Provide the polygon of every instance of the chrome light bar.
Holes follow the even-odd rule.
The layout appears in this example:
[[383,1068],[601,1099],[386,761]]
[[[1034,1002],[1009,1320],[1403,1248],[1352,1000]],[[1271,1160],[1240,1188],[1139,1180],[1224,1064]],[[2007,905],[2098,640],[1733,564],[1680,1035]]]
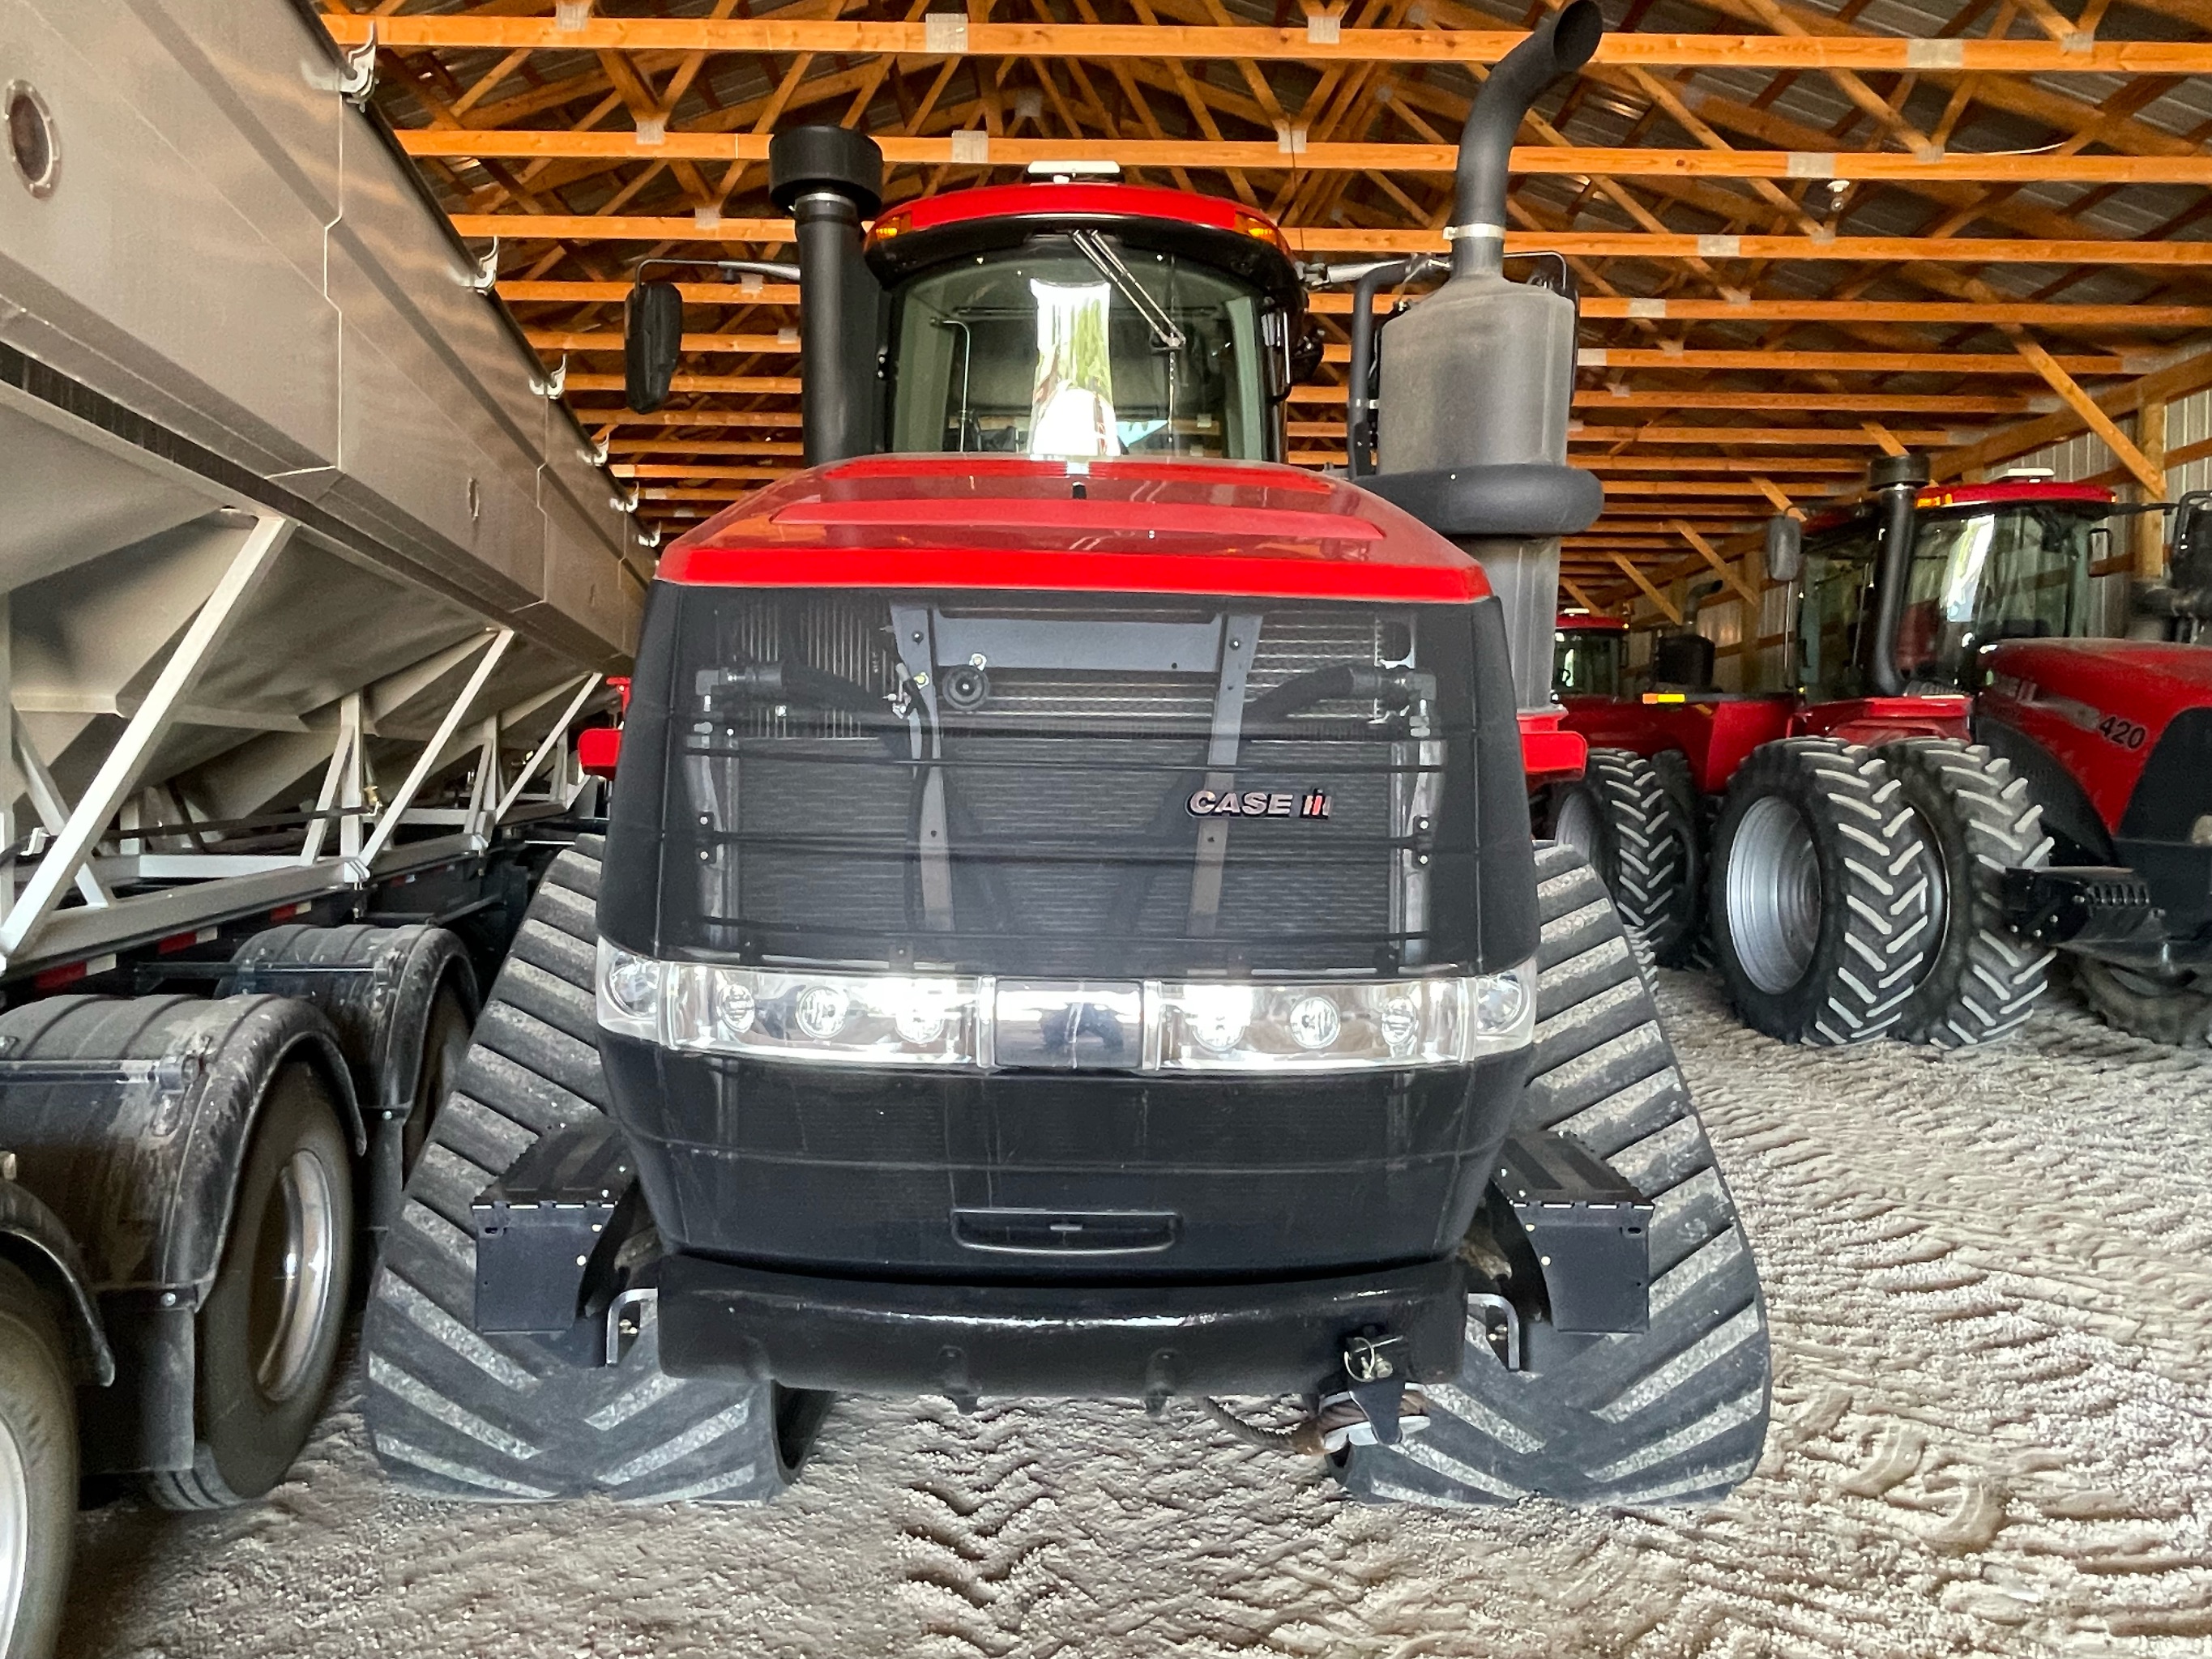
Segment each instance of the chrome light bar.
[[1085,1069],[1173,1073],[1318,1073],[1456,1066],[1530,1043],[1535,1021],[1536,966],[1532,960],[1494,974],[1286,982],[1255,980],[1041,981],[951,975],[796,971],[654,960],[599,940],[596,977],[598,1019],[601,1028],[678,1050],[803,1062],[979,1069]]

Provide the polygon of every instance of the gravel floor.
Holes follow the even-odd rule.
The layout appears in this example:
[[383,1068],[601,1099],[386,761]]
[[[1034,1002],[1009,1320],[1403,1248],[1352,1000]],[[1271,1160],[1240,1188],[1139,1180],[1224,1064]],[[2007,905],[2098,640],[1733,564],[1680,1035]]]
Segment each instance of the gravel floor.
[[1575,1513],[1545,1505],[1469,1516],[1355,1507],[1297,1461],[1233,1444],[1188,1412],[1153,1425],[1136,1408],[1091,1404],[988,1407],[969,1419],[932,1401],[841,1402],[800,1487],[767,1510],[442,1507],[401,1497],[377,1480],[356,1414],[340,1401],[289,1483],[251,1510],[185,1518],[118,1505],[85,1518],[68,1656],[529,1656],[1164,1654],[1731,1656],[2044,1654],[2207,1655],[2212,1636],[2212,1060],[2129,1041],[2059,1005],[2002,1049],[1951,1058],[1887,1044],[1842,1054],[1789,1050],[1734,1028],[1704,980],[1663,975],[1662,1004],[1763,1263],[1776,1346],[1775,1426],[1757,1476],[1717,1510],[1651,1516]]

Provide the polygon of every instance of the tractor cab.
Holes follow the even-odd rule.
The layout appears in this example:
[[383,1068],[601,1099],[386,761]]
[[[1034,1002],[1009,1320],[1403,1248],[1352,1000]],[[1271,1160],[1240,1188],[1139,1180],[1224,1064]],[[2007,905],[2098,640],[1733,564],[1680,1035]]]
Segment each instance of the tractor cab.
[[946,452],[1085,460],[1130,457],[1281,461],[1284,453],[1283,404],[1292,382],[1303,305],[1296,270],[1273,222],[1229,202],[1116,184],[1056,182],[977,188],[893,207],[876,221],[865,242],[866,264],[884,292],[881,368],[884,447],[893,453]]
[[[2080,636],[2089,632],[2091,573],[2114,497],[2101,486],[2036,482],[2002,482],[1984,485],[1921,489],[1913,505],[1911,556],[1890,640],[1899,690],[1907,695],[1958,693],[1978,688],[1980,652],[2006,639]],[[1809,703],[1829,703],[1895,692],[1879,684],[1875,635],[1881,583],[1881,514],[1869,505],[1814,518],[1805,528],[1796,647],[1797,684]]]
[[1563,612],[1557,618],[1554,653],[1553,691],[1564,702],[1616,700],[1624,694],[1627,625],[1619,619],[1578,612]]

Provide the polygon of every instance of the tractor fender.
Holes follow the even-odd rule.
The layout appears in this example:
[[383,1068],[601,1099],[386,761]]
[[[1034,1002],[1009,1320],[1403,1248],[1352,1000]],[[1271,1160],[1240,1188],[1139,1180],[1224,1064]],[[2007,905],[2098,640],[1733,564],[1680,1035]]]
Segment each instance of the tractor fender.
[[52,1211],[17,1182],[0,1174],[0,1257],[23,1271],[52,1303],[68,1336],[78,1382],[105,1389],[114,1380],[115,1365],[99,1310],[88,1285],[84,1267],[75,1242]]
[[151,1296],[165,1309],[195,1309],[213,1281],[228,1228],[238,1177],[267,1086],[281,1066],[297,1059],[313,1066],[329,1091],[357,1157],[366,1148],[362,1121],[342,1047],[328,1018],[300,1000],[256,994],[215,1000],[164,994],[135,999],[64,995],[29,1003],[0,1016],[0,1144],[16,1153],[20,1183],[49,1206],[81,1249],[89,1288],[100,1297]]

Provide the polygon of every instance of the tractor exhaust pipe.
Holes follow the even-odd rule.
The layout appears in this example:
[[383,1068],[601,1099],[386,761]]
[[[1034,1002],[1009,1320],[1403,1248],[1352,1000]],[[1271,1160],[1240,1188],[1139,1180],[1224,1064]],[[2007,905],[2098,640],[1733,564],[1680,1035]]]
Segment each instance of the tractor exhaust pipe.
[[777,208],[793,216],[801,283],[800,330],[804,459],[809,467],[873,452],[877,446],[873,349],[876,308],[882,291],[861,258],[861,226],[882,206],[883,163],[881,149],[866,134],[844,128],[815,124],[776,133],[770,144],[770,195]]
[[1871,649],[1868,662],[1869,681],[1876,696],[1902,696],[1905,681],[1897,657],[1897,639],[1908,589],[1913,549],[1917,495],[1931,478],[1926,458],[1915,454],[1881,457],[1869,467],[1869,489],[1876,499],[1879,529]]
[[1479,90],[1462,131],[1456,164],[1452,261],[1452,277],[1498,272],[1501,269],[1504,239],[1510,154],[1522,121],[1538,96],[1558,82],[1576,73],[1593,56],[1605,28],[1596,0],[1573,0],[1528,36],[1494,67]]

